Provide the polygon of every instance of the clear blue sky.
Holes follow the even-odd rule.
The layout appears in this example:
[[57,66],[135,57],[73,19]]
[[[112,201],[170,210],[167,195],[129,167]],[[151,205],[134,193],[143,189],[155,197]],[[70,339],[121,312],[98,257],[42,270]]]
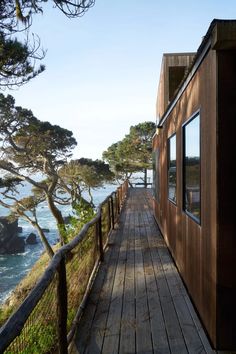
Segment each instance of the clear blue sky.
[[34,18],[32,30],[40,36],[44,48],[48,50],[44,62],[46,66],[46,71],[38,77],[18,90],[9,92],[16,98],[16,104],[32,110],[37,118],[49,121],[53,124],[57,124],[73,131],[78,143],[75,153],[75,157],[101,158],[102,153],[109,145],[123,138],[128,131],[130,126],[145,121],[155,121],[155,108],[156,94],[160,71],[162,52],[183,52],[196,51],[213,18],[220,18],[229,19],[236,18],[236,0],[181,0],[177,1],[151,0],[144,1],[138,0],[96,0],[96,4],[81,18],[70,20],[62,15],[57,9],[53,9],[51,3],[45,7],[43,16],[39,15]]

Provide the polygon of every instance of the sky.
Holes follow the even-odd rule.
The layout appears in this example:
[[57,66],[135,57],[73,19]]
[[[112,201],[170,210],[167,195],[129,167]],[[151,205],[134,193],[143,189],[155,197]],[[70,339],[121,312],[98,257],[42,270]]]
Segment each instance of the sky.
[[236,18],[236,0],[168,0],[96,0],[95,6],[88,11],[83,17],[75,19],[68,19],[57,9],[53,8],[51,0],[44,7],[44,14],[35,16],[31,30],[39,35],[43,48],[48,51],[43,62],[46,66],[46,71],[25,85],[16,90],[8,92],[15,97],[17,105],[30,109],[38,119],[56,124],[72,131],[77,141],[78,145],[74,151],[74,158],[85,157],[96,159],[102,157],[102,152],[112,144],[122,139],[129,131],[130,126],[146,121],[156,121],[155,104],[162,57],[162,53],[185,52],[195,52],[199,46],[203,37],[206,33],[211,21],[215,18],[224,19],[231,19]]

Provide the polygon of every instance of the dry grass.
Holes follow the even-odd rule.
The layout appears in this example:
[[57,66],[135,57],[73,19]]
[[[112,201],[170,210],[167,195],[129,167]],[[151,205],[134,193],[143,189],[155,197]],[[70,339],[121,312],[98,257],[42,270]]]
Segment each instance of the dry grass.
[[[9,297],[5,302],[5,303],[0,306],[0,327],[9,317],[20,305],[24,300],[40,278],[43,274],[50,261],[48,256],[45,251],[36,262],[32,268],[24,278],[20,282],[13,291]],[[54,246],[54,252],[61,246],[58,244]]]

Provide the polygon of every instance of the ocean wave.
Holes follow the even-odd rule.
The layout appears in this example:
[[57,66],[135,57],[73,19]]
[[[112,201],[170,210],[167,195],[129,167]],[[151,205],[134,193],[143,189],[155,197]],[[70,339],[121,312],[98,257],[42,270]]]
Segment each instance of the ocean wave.
[[13,289],[9,290],[10,289],[3,291],[0,290],[0,304],[3,304],[10,296],[13,291]]
[[26,256],[31,252],[28,250],[24,251],[26,252],[22,252],[14,254],[16,256],[25,257]]
[[0,268],[5,268],[6,271],[11,271],[15,269],[15,267],[11,266],[13,267],[9,266],[5,266],[7,267],[2,267]]
[[[11,274],[9,275],[4,275],[1,280],[3,281],[4,278],[4,280],[15,279],[16,275],[15,277],[15,274]],[[18,275],[19,277],[19,274]]]
[[9,268],[7,267],[3,267],[5,266],[1,267],[0,265],[0,274],[2,274],[4,272],[9,270]]

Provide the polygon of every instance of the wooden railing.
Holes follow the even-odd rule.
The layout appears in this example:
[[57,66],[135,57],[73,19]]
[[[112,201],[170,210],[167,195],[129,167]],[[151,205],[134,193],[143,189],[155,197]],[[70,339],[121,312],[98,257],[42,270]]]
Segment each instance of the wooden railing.
[[81,315],[85,302],[98,267],[104,256],[104,250],[108,241],[109,235],[118,220],[121,209],[128,191],[128,183],[126,182],[103,201],[99,206],[96,216],[84,226],[76,238],[68,244],[62,247],[55,255],[39,281],[18,309],[0,329],[0,353],[20,353],[25,354],[32,353],[36,354],[51,353],[59,352],[61,354],[68,354],[68,346],[72,339],[75,332],[77,322]]

